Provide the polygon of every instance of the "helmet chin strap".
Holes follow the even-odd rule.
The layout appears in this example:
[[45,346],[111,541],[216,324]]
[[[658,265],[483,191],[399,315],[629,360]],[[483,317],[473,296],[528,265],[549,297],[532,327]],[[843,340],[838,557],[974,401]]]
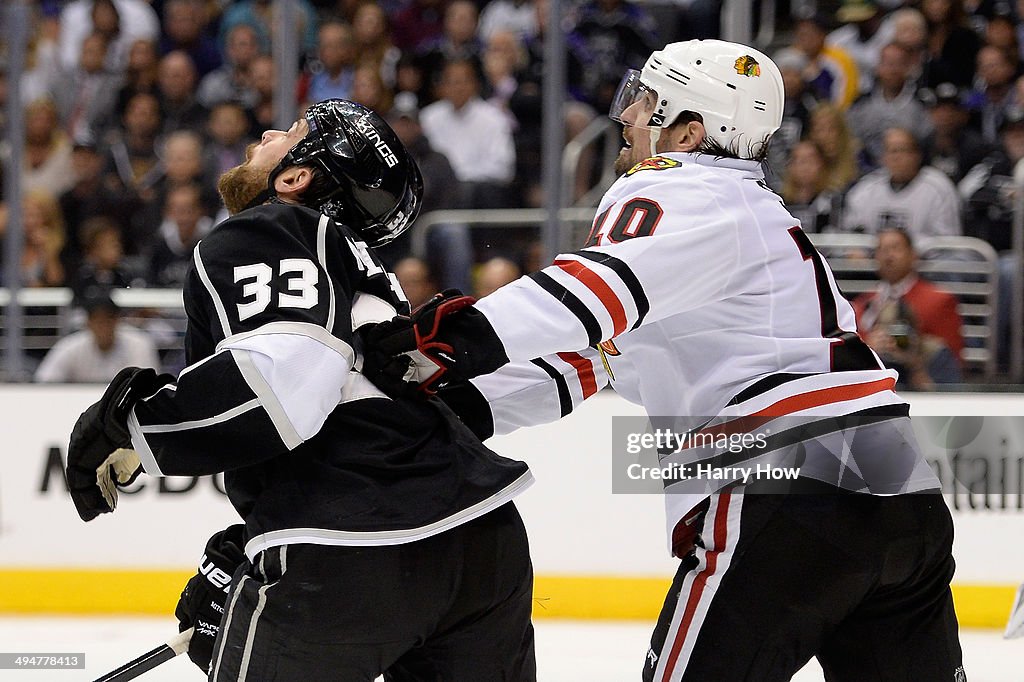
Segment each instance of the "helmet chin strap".
[[650,129],[650,157],[657,156],[658,152],[657,153],[656,147],[657,143],[660,138],[661,130],[662,130],[659,126],[654,128]]

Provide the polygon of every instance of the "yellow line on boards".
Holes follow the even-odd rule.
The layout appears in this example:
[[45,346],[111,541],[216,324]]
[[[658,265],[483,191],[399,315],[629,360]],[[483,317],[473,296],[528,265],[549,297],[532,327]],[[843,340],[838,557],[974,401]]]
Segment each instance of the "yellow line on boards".
[[[182,588],[193,573],[186,570],[154,570],[40,569],[23,568],[19,569],[0,569],[0,614],[54,614],[99,615],[127,614],[171,616]],[[535,577],[534,599],[534,617],[621,620],[656,620],[670,582],[669,578],[561,575],[539,575]],[[1001,628],[1005,625],[1016,590],[1012,585],[958,585],[952,587],[960,627]]]

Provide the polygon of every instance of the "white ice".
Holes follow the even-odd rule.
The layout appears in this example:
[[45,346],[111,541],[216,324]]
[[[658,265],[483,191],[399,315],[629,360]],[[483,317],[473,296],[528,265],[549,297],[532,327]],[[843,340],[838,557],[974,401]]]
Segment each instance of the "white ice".
[[[156,646],[176,631],[174,620],[158,618],[76,618],[4,617],[0,620],[0,652],[49,653],[85,652],[86,671],[0,671],[0,680],[35,682],[83,682],[94,679]],[[536,623],[539,682],[633,682],[637,680],[652,626],[648,623],[621,623],[541,620]],[[1004,641],[998,632],[970,630],[961,634],[969,682],[1024,682],[1024,639]],[[198,682],[204,678],[184,655],[138,678],[142,682]],[[813,682],[823,680],[820,670],[813,661],[794,677],[795,682]]]

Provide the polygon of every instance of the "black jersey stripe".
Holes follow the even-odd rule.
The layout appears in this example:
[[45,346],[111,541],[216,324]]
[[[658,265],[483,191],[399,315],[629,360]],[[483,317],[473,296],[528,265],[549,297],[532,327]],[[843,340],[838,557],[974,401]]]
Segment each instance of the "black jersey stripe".
[[574,294],[551,277],[542,271],[530,273],[529,277],[543,289],[554,297],[579,319],[586,331],[588,338],[588,345],[594,345],[602,341],[603,334],[600,324],[597,319],[587,306]]
[[766,392],[791,381],[804,378],[810,376],[814,376],[814,373],[775,373],[762,378],[742,390],[732,398],[728,404],[730,406],[734,406],[751,399]]
[[636,322],[632,325],[631,329],[635,329],[642,323],[650,308],[650,303],[639,280],[628,265],[619,259],[605,253],[581,250],[573,253],[574,254],[602,265],[613,270],[629,291],[633,299],[638,315]]
[[573,406],[571,395],[566,381],[564,375],[548,362],[538,358],[530,361],[547,373],[555,382],[560,405],[560,417],[564,417],[572,412]]
[[738,466],[756,457],[788,447],[796,446],[802,442],[814,440],[841,431],[874,426],[890,421],[909,418],[909,404],[890,404],[869,407],[840,416],[819,418],[807,417],[809,421],[772,433],[765,438],[764,447],[759,446],[749,451],[744,449],[737,452],[722,452],[709,458],[696,460],[702,464],[710,464],[712,468],[725,468]]

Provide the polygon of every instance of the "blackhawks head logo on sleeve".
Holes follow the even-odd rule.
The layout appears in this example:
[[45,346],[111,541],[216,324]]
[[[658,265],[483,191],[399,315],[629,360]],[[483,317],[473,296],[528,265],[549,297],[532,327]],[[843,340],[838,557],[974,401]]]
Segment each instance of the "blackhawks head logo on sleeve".
[[760,67],[757,61],[751,55],[746,55],[736,59],[734,66],[735,69],[738,74],[749,77],[756,77],[760,76]]

